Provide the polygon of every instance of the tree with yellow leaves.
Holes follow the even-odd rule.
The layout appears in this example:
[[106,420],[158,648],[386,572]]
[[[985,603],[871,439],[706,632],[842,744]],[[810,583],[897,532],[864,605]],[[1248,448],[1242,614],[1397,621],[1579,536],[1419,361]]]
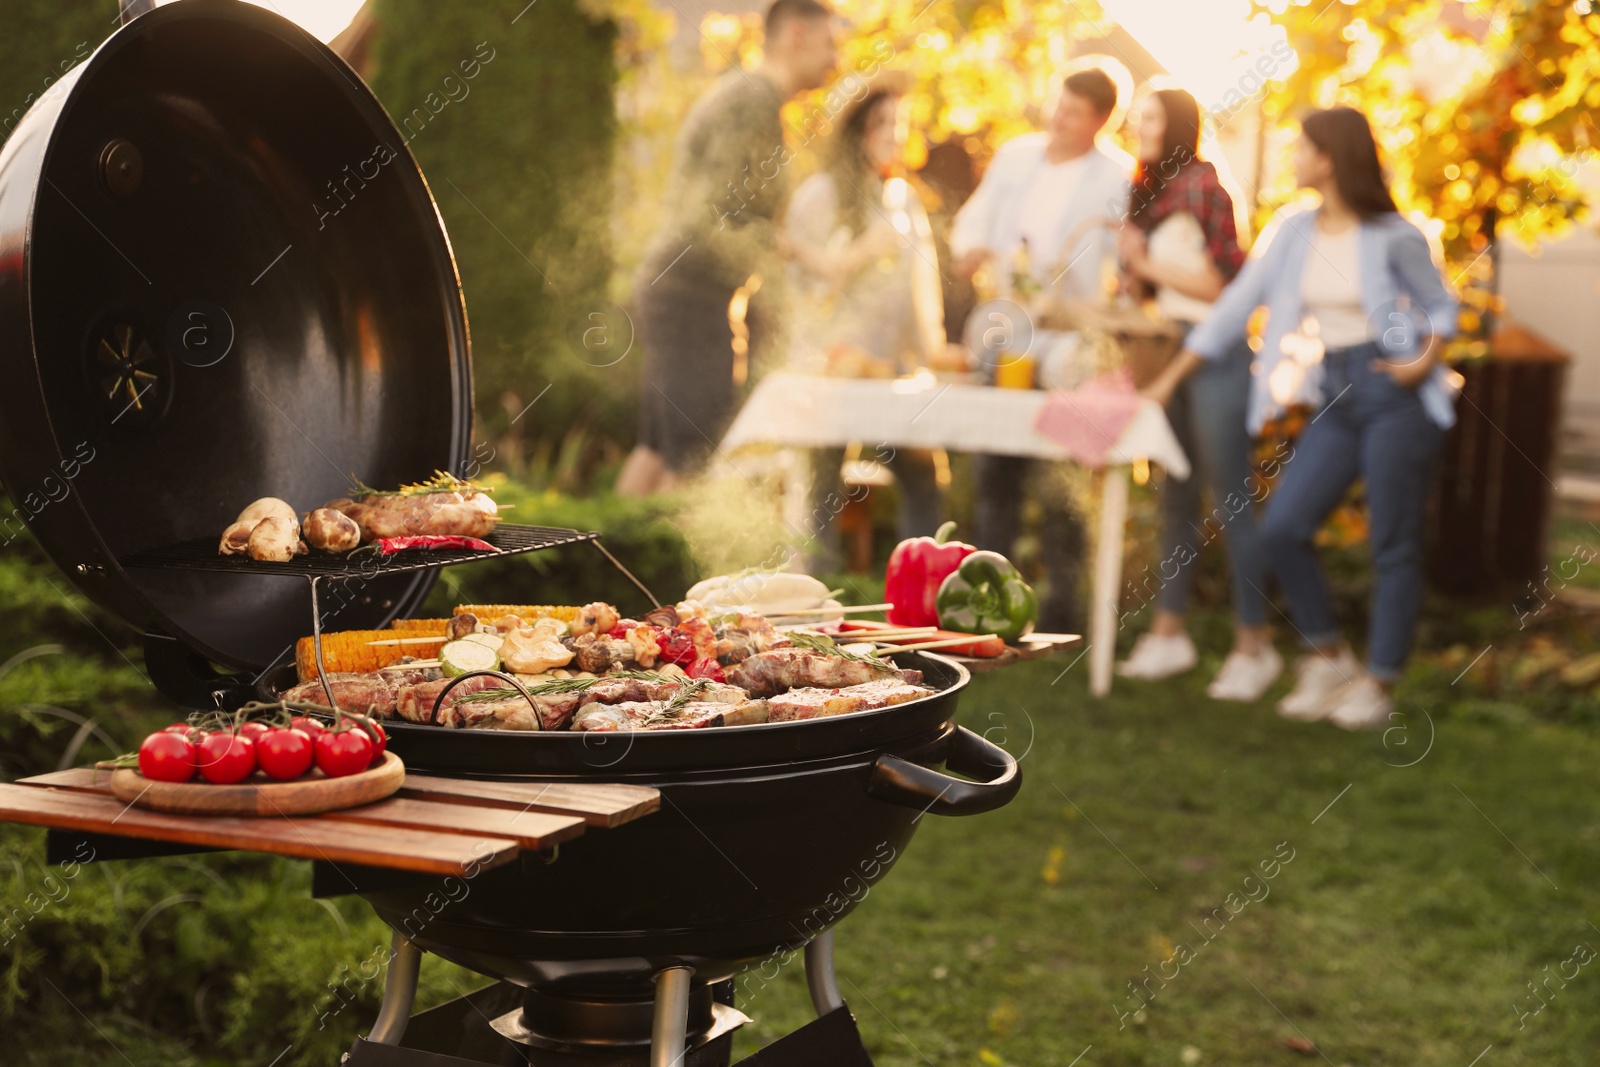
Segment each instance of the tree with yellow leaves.
[[[1038,127],[1038,116],[1052,85],[1082,38],[1100,36],[1105,29],[1103,12],[1094,0],[964,0],[958,4],[924,0],[835,0],[833,6],[849,27],[840,51],[839,80],[886,65],[911,76],[909,164],[920,166],[928,143],[956,140],[981,164],[1001,142]],[[701,24],[702,54],[712,71],[734,64],[753,65],[760,56],[760,15],[713,14]],[[802,142],[815,133],[815,117],[837,85],[791,102],[786,113],[787,124]]]
[[1411,0],[1273,0],[1256,4],[1285,29],[1300,66],[1274,90],[1268,108],[1283,116],[1306,108],[1347,104],[1368,113],[1391,167],[1394,192],[1402,208],[1427,214],[1465,297],[1464,326],[1480,337],[1487,336],[1499,306],[1495,276],[1497,240],[1510,239],[1528,243],[1562,234],[1583,217],[1600,190],[1594,151],[1600,137],[1589,112],[1600,105],[1600,5],[1591,0],[1558,3],[1521,0]]

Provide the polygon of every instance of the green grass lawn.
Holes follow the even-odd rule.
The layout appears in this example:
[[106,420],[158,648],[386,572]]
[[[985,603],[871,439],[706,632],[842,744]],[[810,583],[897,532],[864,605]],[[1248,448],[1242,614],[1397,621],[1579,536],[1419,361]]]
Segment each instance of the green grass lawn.
[[[1121,682],[1108,700],[1088,698],[1086,661],[1047,660],[976,678],[962,700],[961,720],[1022,758],[1026,781],[1019,799],[999,812],[963,820],[929,817],[893,871],[838,928],[840,983],[879,1067],[1307,1064],[1490,1067],[1600,1063],[1600,886],[1592,767],[1600,763],[1600,703],[1593,683],[1568,683],[1545,658],[1592,655],[1597,640],[1589,616],[1552,606],[1523,631],[1509,602],[1466,605],[1430,600],[1395,730],[1357,735],[1278,719],[1271,707],[1216,704],[1202,694],[1226,641],[1226,622],[1214,611],[1196,613],[1196,640],[1211,653],[1191,678],[1153,685]],[[376,1017],[379,983],[347,980],[387,942],[387,931],[360,900],[312,901],[306,864],[265,857],[222,855],[92,865],[18,931],[0,933],[0,1033],[14,1038],[0,1063],[205,1064],[330,1064]],[[130,637],[70,590],[43,559],[15,552],[0,556],[0,594],[11,628],[0,632],[0,780],[123,751],[172,716],[141,679]],[[755,1020],[736,1040],[742,1057],[812,1017],[798,958],[740,1004]],[[9,916],[33,893],[49,892],[40,831],[0,826],[0,905]],[[431,957],[424,966],[419,1009],[454,997],[482,980]],[[882,600],[877,581],[857,575],[837,582],[856,603]],[[1364,586],[1336,582],[1347,618],[1360,617]],[[49,653],[4,667],[13,654],[49,643]],[[101,732],[82,736],[76,715],[90,716]],[[1142,1012],[1129,986],[1148,982]]]
[[[901,861],[838,930],[840,984],[879,1065],[1302,1064],[1421,1065],[1594,1064],[1600,1043],[1600,932],[1590,921],[1600,919],[1600,819],[1594,782],[1600,744],[1591,732],[1566,726],[1475,721],[1437,709],[1384,736],[1279,720],[1268,703],[1247,707],[1210,702],[1202,692],[1213,661],[1182,682],[1120,683],[1108,700],[1087,697],[1085,662],[1060,675],[1067,661],[1034,663],[973,680],[961,719],[1023,757],[1026,783],[1016,802],[985,817],[927,820]],[[756,1020],[739,1039],[747,1052],[811,1017],[799,959],[744,1007]],[[1147,982],[1153,997],[1137,1016],[1128,983]]]

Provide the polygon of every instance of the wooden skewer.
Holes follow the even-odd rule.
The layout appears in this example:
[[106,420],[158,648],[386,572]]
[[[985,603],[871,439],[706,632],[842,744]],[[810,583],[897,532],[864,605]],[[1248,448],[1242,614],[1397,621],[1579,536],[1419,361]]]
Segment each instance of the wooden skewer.
[[848,614],[887,611],[895,606],[891,603],[868,605],[856,605],[832,607],[821,607],[809,609],[779,610],[769,613],[773,617],[781,618],[797,616]]
[[403,646],[421,644],[449,642],[450,638],[446,635],[417,637],[394,639],[383,639],[366,642],[368,647],[377,646]]
[[878,652],[896,652],[926,650],[962,645],[996,639],[997,635],[991,634],[975,634],[956,638],[949,638],[936,641],[896,645],[878,648]]
[[441,667],[441,661],[437,659],[430,660],[418,660],[408,663],[396,663],[380,668],[380,671],[385,670],[424,669]]
[[939,632],[936,627],[875,630],[847,630],[831,635],[837,641],[846,640],[885,643],[892,643],[914,638],[924,638]]

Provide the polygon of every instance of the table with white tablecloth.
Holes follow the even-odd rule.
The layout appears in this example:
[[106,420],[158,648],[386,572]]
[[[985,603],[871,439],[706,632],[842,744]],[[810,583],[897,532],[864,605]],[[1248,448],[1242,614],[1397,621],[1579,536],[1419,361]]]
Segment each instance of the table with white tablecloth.
[[[795,448],[837,448],[853,443],[1009,455],[1071,462],[1065,448],[1034,430],[1035,421],[1050,395],[1044,391],[941,382],[929,375],[893,380],[827,378],[778,373],[767,376],[754,390],[722,440],[721,449],[728,454],[748,445],[764,444]],[[1162,465],[1174,478],[1187,479],[1191,467],[1160,405],[1141,400],[1132,418],[1105,451],[1099,529],[1091,600],[1089,657],[1091,691],[1100,696],[1110,690],[1129,487],[1128,466],[1139,459]],[[791,478],[802,477],[800,464],[790,464]]]

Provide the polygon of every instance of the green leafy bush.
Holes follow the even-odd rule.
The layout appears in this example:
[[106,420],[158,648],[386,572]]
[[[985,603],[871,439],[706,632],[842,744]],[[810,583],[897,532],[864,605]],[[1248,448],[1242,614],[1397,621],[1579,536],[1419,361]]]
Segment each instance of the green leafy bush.
[[[510,512],[519,523],[601,532],[607,549],[665,603],[678,599],[694,578],[691,559],[671,501],[662,498],[643,500],[606,494],[589,497],[568,497],[551,490],[538,492],[495,478],[497,501],[514,506]],[[453,567],[443,572],[421,613],[436,616],[448,615],[454,605],[464,603],[582,604],[601,599],[615,604],[625,613],[641,612],[651,607],[645,597],[592,546],[581,544],[499,560]]]
[[471,323],[480,435],[500,437],[529,402],[541,398],[517,425],[531,439],[556,440],[574,426],[605,426],[608,440],[631,443],[635,410],[633,360],[602,367],[578,357],[588,314],[602,308],[610,276],[608,229],[612,203],[610,171],[617,122],[612,94],[618,76],[613,51],[615,25],[590,18],[575,0],[543,0],[520,11],[523,5],[443,4],[430,0],[376,0],[373,10],[379,29],[369,81],[401,129],[429,182],[454,246]]

